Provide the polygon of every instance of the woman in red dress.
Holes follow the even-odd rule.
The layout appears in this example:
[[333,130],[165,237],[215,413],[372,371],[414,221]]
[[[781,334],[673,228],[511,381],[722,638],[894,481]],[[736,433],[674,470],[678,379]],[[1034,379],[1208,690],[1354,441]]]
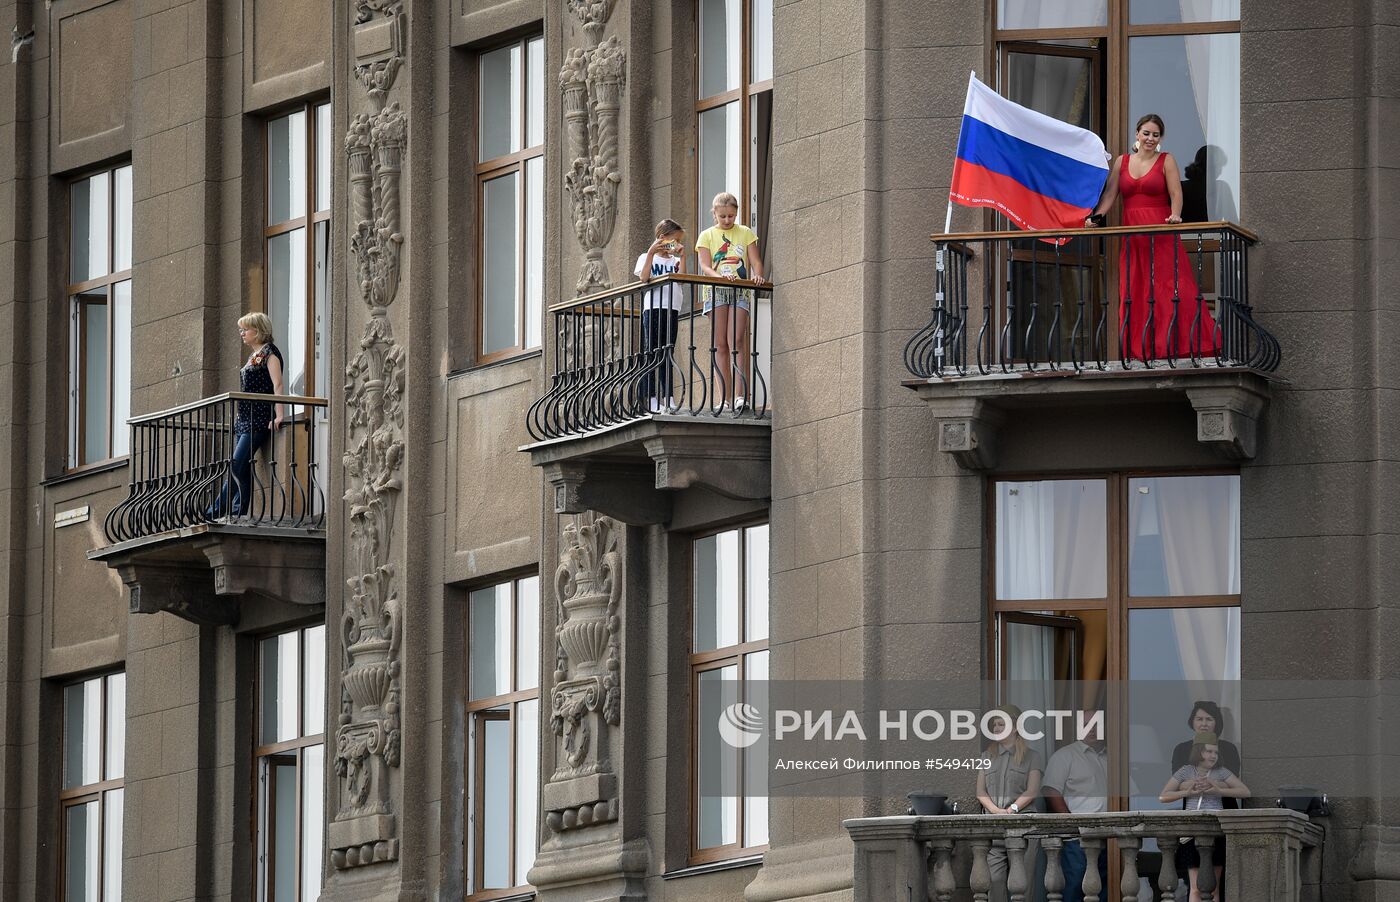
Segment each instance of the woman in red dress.
[[[1216,328],[1210,309],[1201,300],[1192,264],[1176,233],[1125,237],[1119,274],[1120,344],[1123,358],[1141,361],[1172,358],[1209,358],[1217,354]],[[1099,204],[1084,225],[1095,226],[1094,218],[1110,210],[1120,194],[1123,199],[1123,226],[1145,226],[1181,222],[1182,193],[1180,173],[1174,158],[1159,148],[1166,127],[1157,114],[1148,114],[1138,121],[1133,152],[1115,160]]]

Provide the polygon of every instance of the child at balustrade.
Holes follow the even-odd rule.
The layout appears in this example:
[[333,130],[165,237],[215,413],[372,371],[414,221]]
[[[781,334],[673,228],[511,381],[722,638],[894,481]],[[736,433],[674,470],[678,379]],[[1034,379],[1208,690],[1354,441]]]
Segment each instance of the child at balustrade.
[[[642,317],[643,364],[646,368],[640,386],[640,396],[647,399],[650,412],[655,413],[673,406],[672,377],[673,355],[683,297],[682,286],[672,282],[647,290],[644,295]],[[685,271],[684,232],[680,224],[670,218],[659,221],[655,230],[655,240],[637,260],[633,273],[643,282]]]
[[[753,295],[752,290],[708,288],[704,289],[704,312],[712,317],[714,364],[719,384],[715,387],[717,399],[739,410],[745,406],[744,390],[748,380],[747,348]],[[738,201],[734,194],[722,191],[713,199],[712,210],[715,225],[704,230],[697,239],[696,249],[701,273],[712,278],[731,280],[748,280],[757,285],[765,284],[763,264],[756,234],[748,226],[737,224]]]

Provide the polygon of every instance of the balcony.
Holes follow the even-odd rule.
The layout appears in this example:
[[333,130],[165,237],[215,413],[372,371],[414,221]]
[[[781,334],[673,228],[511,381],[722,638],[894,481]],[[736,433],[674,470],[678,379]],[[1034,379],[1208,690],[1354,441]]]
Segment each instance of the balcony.
[[1000,232],[936,235],[936,278],[931,319],[905,346],[904,363],[913,378],[904,382],[935,409],[939,449],[955,455],[964,466],[977,469],[995,466],[997,427],[1016,409],[1044,405],[1100,405],[1170,397],[1189,403],[1196,413],[1197,439],[1231,459],[1253,458],[1257,422],[1267,403],[1282,353],[1276,339],[1254,320],[1248,296],[1248,255],[1258,237],[1234,223],[1218,222],[1042,232]]
[[[677,495],[696,489],[744,502],[769,497],[771,286],[674,274],[555,305],[550,311],[553,342],[547,391],[527,411],[527,429],[537,441],[524,447],[553,488],[557,513],[597,511],[636,525],[669,522]],[[747,336],[737,326],[741,317],[750,323]]]
[[[130,590],[130,610],[134,613],[170,612],[198,623],[232,625],[240,620],[239,598],[253,596],[300,606],[324,603],[326,400],[315,398],[228,393],[131,420],[128,496],[111,510],[103,525],[108,545],[90,551],[87,556],[117,570]],[[246,477],[236,471],[234,423],[240,404],[281,404],[284,425],[256,450]],[[248,500],[240,514],[234,506],[245,494]]]
[[[1004,844],[1009,864],[1006,889],[1012,902],[1060,898],[1065,882],[1058,852],[1066,840],[1080,840],[1088,861],[1095,861],[1106,842],[1113,841],[1117,849],[1118,894],[1102,884],[1096,867],[1087,867],[1082,886],[1086,899],[1144,902],[1174,899],[1178,879],[1187,877],[1176,872],[1174,850],[1183,836],[1195,839],[1203,861],[1198,876],[1202,902],[1220,898],[1212,867],[1205,867],[1214,838],[1223,835],[1227,839],[1223,898],[1236,902],[1299,902],[1316,897],[1317,853],[1324,831],[1299,812],[1277,808],[1202,812],[1165,811],[1088,814],[1040,814],[862,818],[843,822],[855,845],[853,902],[964,899],[969,888],[974,899],[987,899],[992,883],[986,855],[994,842]],[[1043,895],[1028,885],[1022,867],[1029,839],[1036,839],[1046,854]],[[1143,844],[1153,838],[1161,852],[1143,852]],[[1144,878],[1156,893],[1142,890]]]

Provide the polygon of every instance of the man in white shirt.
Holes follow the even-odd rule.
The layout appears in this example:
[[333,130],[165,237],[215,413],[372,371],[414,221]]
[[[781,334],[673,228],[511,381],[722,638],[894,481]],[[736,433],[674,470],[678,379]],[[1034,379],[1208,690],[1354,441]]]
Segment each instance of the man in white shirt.
[[[1042,792],[1049,810],[1056,813],[1094,813],[1108,811],[1108,783],[1105,739],[1100,735],[1077,741],[1058,749],[1050,758],[1042,782]],[[1065,884],[1062,902],[1083,902],[1082,880],[1087,867],[1085,854],[1078,839],[1064,842],[1061,855]],[[1107,881],[1106,848],[1100,851],[1098,866],[1102,883]]]

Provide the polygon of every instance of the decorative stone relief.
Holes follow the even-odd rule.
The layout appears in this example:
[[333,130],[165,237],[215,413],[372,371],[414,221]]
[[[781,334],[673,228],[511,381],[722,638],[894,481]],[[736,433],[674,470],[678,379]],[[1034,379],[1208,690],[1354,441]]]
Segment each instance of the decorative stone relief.
[[371,110],[353,116],[344,142],[348,158],[351,241],[359,292],[370,314],[346,370],[347,432],[343,461],[347,482],[344,499],[349,504],[349,539],[346,558],[346,593],[340,625],[342,647],[341,700],[333,766],[338,778],[338,803],[329,830],[332,864],[340,870],[398,858],[398,830],[388,771],[400,765],[400,655],[402,623],[399,576],[392,560],[397,501],[403,485],[405,360],[403,348],[397,342],[387,313],[397,294],[404,237],[400,228],[400,184],[408,118],[399,105],[387,99],[403,60],[404,16],[400,0],[359,0],[354,35],[357,78],[365,89]]
[[609,757],[608,730],[620,724],[621,707],[619,606],[622,587],[622,561],[619,549],[619,524],[607,517],[588,513],[576,517],[564,527],[561,537],[563,549],[553,583],[557,599],[556,656],[551,707],[551,727],[556,739],[556,769],[544,786],[543,801],[546,823],[555,833],[609,821],[617,818],[617,782]]
[[569,196],[576,236],[587,255],[575,286],[578,296],[612,286],[602,252],[613,235],[618,209],[618,190],[621,180],[618,159],[618,124],[621,94],[626,74],[626,53],[616,35],[603,41],[602,34],[615,0],[566,0],[567,7],[583,24],[587,47],[568,49],[559,77],[567,142],[566,159],[571,160],[564,181]]

